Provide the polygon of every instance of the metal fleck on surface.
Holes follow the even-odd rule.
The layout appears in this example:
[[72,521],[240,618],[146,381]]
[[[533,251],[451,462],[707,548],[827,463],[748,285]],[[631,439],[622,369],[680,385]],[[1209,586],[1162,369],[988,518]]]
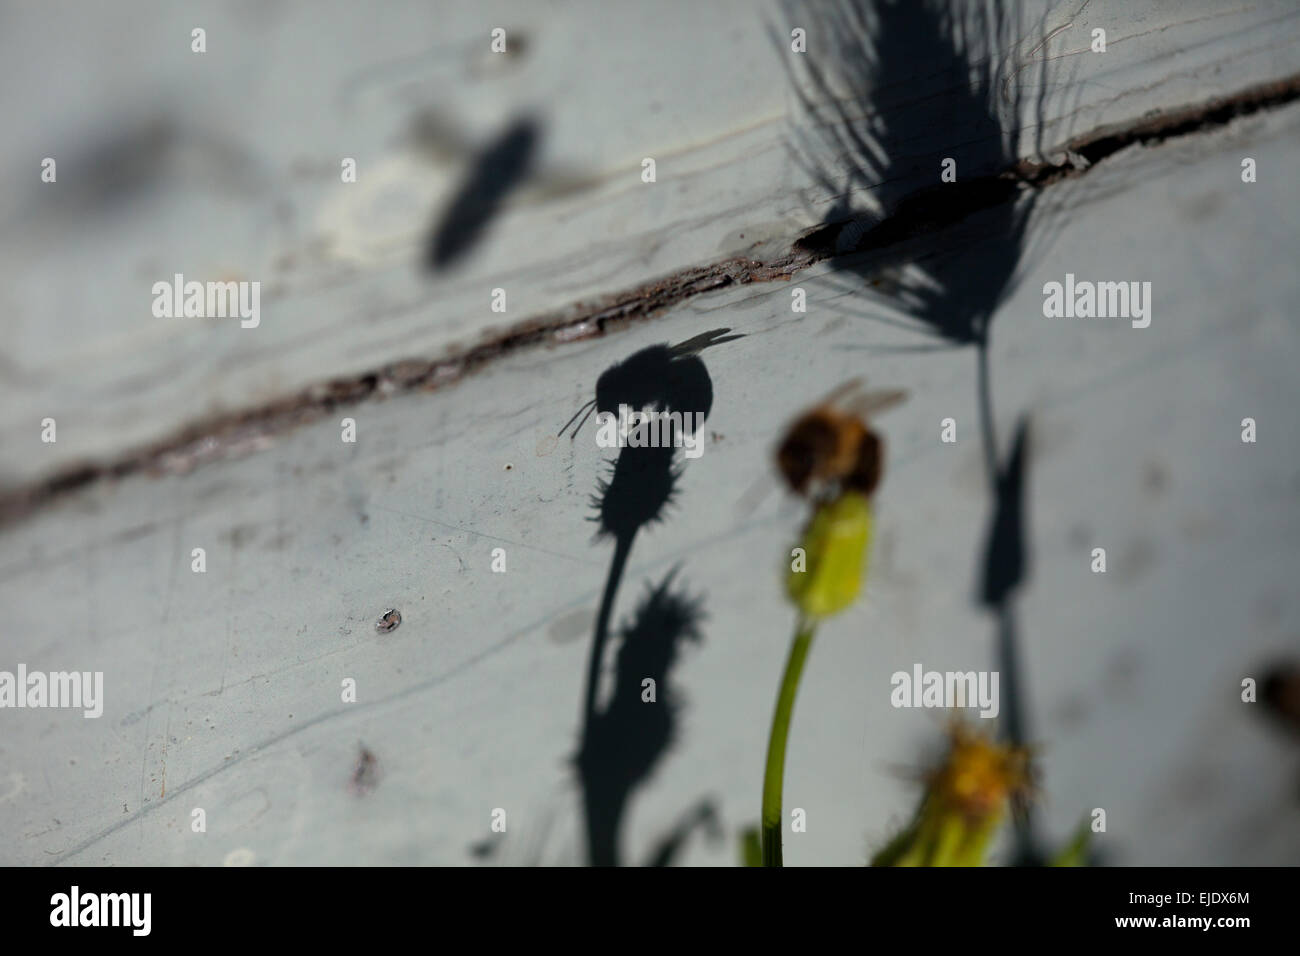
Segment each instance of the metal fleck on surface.
[[376,630],[382,633],[390,632],[396,629],[400,624],[402,619],[400,612],[395,609],[388,609],[376,623]]

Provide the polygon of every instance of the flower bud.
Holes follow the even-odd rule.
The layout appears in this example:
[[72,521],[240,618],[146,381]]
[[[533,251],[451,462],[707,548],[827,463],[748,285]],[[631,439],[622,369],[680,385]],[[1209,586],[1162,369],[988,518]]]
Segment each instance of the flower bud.
[[860,590],[866,567],[866,554],[872,526],[870,504],[865,495],[850,491],[818,506],[801,542],[805,561],[795,563],[787,578],[787,592],[806,619],[815,620],[841,612],[855,600]]

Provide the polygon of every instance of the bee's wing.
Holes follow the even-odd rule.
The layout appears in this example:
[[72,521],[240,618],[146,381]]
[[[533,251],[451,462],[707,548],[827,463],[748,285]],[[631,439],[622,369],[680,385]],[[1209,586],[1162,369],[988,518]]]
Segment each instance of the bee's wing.
[[906,400],[909,394],[905,389],[892,389],[860,393],[851,397],[843,405],[844,410],[865,419],[894,407]]
[[812,404],[812,408],[824,405],[833,405],[841,408],[846,401],[852,401],[855,394],[860,392],[865,383],[863,377],[857,376],[842,383],[822,398]]

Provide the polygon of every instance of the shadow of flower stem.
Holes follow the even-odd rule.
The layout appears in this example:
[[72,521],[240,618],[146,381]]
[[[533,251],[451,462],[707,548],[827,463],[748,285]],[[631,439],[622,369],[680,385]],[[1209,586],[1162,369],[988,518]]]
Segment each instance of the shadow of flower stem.
[[617,539],[615,553],[612,559],[599,611],[588,664],[588,669],[584,695],[583,718],[584,735],[592,725],[596,709],[597,690],[602,663],[604,659],[604,649],[608,638],[615,596],[618,590],[625,567],[630,554],[635,533],[635,529],[628,533],[620,534]]

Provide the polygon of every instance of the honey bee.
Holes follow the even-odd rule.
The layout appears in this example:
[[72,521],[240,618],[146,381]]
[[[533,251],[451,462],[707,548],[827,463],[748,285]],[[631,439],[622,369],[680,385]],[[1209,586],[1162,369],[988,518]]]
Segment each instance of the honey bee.
[[834,489],[852,490],[867,496],[873,493],[883,474],[884,440],[868,426],[867,417],[899,404],[908,394],[901,390],[862,392],[862,379],[853,379],[833,391],[822,402],[803,414],[790,425],[776,453],[778,467],[791,491],[815,499]]

